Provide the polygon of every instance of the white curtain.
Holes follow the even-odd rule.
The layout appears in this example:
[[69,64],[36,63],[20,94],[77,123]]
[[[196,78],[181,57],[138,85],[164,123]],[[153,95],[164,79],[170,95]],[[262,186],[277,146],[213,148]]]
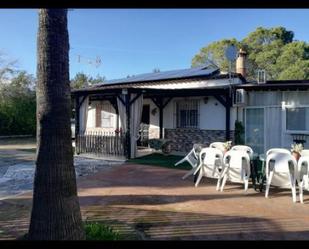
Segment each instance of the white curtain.
[[248,105],[251,106],[262,106],[277,105],[281,105],[282,97],[282,93],[278,91],[262,92],[264,91],[260,92],[253,91],[248,93]]
[[[120,101],[118,97],[117,99],[117,103],[118,109],[121,125],[122,131],[125,133],[127,131],[126,118],[126,109],[125,105],[121,102],[121,99]],[[125,102],[125,95],[120,95],[120,96]]]
[[[131,150],[131,158],[135,158],[136,157],[137,149],[137,139],[138,141],[140,135],[139,134],[141,120],[142,116],[143,102],[143,95],[141,95],[131,104],[130,115],[131,117],[130,122]],[[136,96],[136,94],[131,94],[131,100],[135,98]]]
[[[84,100],[80,107],[79,112],[80,112],[79,123],[80,125],[79,134],[83,135],[84,134],[85,134],[87,126],[88,112],[89,101],[89,97],[87,96]],[[80,99],[81,102],[82,98],[82,96]]]

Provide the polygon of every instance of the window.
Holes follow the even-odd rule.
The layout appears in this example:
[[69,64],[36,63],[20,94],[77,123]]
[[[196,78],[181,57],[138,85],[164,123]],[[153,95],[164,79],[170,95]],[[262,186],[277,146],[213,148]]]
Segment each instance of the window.
[[198,128],[199,126],[199,104],[198,100],[191,100],[189,101],[180,101],[176,102],[176,127],[179,128]]
[[114,118],[113,113],[111,109],[111,105],[110,104],[106,104],[98,103],[96,106],[96,127],[107,128],[115,127],[114,126]]
[[109,128],[113,127],[113,116],[111,108],[111,105],[109,104],[103,104],[102,106],[101,123],[101,127],[104,128]]
[[286,130],[293,131],[309,131],[309,107],[297,107],[295,108],[287,108],[286,111]]
[[264,108],[246,108],[245,131],[245,143],[252,148],[254,152],[259,153],[264,153]]

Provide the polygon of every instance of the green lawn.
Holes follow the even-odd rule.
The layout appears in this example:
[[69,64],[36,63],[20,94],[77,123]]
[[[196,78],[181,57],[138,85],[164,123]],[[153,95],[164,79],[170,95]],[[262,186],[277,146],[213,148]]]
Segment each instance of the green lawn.
[[128,162],[136,163],[139,164],[143,164],[147,165],[164,167],[168,168],[179,169],[189,170],[192,169],[192,168],[188,162],[185,162],[177,166],[174,166],[174,164],[178,161],[183,158],[183,156],[169,155],[164,155],[159,153],[155,153],[150,155],[128,160]]

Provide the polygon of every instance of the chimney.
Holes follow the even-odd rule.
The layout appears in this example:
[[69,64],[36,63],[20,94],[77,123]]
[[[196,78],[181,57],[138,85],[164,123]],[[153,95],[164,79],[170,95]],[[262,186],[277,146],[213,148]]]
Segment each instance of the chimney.
[[236,73],[238,73],[242,75],[244,77],[246,77],[246,54],[247,54],[244,50],[240,49],[238,55],[238,57],[236,61]]

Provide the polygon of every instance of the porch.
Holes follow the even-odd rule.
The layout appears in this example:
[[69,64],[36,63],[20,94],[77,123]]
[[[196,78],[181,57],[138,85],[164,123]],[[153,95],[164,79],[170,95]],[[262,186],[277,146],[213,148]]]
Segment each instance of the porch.
[[[231,113],[233,94],[233,88],[230,86],[222,86],[218,87],[213,87],[194,89],[160,89],[138,88],[96,89],[74,91],[76,120],[75,138],[76,136],[76,154],[91,153],[97,156],[117,156],[129,159],[137,156],[143,154],[147,148],[151,151],[148,145],[148,139],[167,139],[171,141],[174,152],[179,154],[183,154],[190,150],[194,143],[210,143],[215,140],[220,141],[230,140],[233,135],[231,128]],[[86,130],[84,109],[89,109],[89,103],[100,102],[108,102],[114,109],[115,120],[117,120],[115,130],[103,131],[99,129]],[[193,110],[202,100],[206,106],[206,102],[210,97],[215,108],[225,108],[219,110],[222,114],[218,124],[214,124],[216,128],[223,125],[223,129],[212,130],[202,129],[198,126],[204,116],[197,111]],[[173,110],[175,105],[170,105],[174,99],[178,103],[186,103],[188,99],[192,102],[182,105],[190,110],[185,110],[181,117],[175,121],[171,118],[176,115]],[[149,116],[151,112],[158,112],[158,116],[156,120],[151,116],[148,120],[148,124],[143,122],[144,114],[144,107],[143,103],[152,107],[147,110]],[[213,110],[206,110],[207,116],[211,117]],[[187,123],[192,126],[184,127],[180,127],[180,124]],[[97,113],[94,118],[97,119]],[[142,120],[141,124],[138,120]],[[174,126],[170,125],[174,122]]]

